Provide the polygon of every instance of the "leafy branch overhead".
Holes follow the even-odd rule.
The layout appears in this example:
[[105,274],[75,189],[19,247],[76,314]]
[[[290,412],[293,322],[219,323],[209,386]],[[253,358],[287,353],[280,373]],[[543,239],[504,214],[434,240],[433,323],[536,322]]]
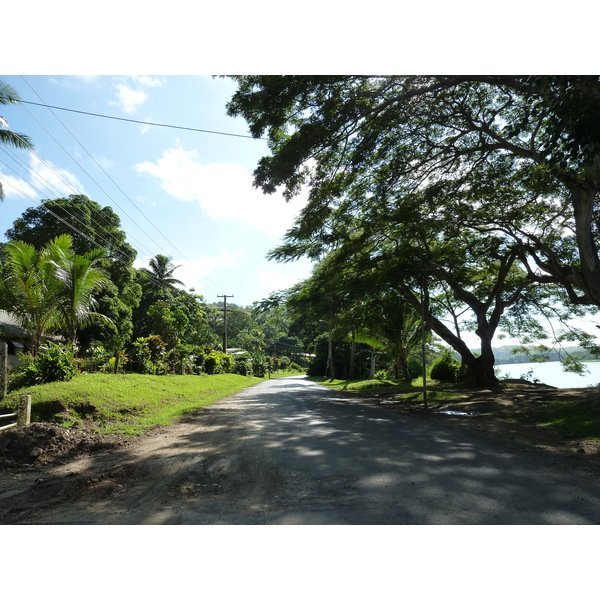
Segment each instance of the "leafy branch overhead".
[[[543,287],[546,296],[595,311],[600,305],[600,259],[596,243],[599,219],[597,199],[600,182],[600,78],[576,76],[392,76],[237,76],[238,89],[228,104],[228,114],[245,118],[254,137],[268,136],[270,155],[261,158],[255,171],[255,184],[269,194],[281,188],[288,199],[306,188],[309,200],[281,245],[270,254],[278,260],[292,260],[304,256],[319,260],[335,250],[338,268],[352,268],[359,277],[370,277],[375,270],[420,313],[424,308],[419,291],[427,287],[432,301],[426,313],[427,324],[461,355],[472,377],[481,382],[496,382],[491,340],[499,324],[507,319],[511,307],[536,294],[527,291]],[[449,295],[472,312],[481,342],[480,357],[473,356],[460,339],[460,333],[449,328],[434,311]],[[542,309],[543,303],[529,303],[529,319]]]

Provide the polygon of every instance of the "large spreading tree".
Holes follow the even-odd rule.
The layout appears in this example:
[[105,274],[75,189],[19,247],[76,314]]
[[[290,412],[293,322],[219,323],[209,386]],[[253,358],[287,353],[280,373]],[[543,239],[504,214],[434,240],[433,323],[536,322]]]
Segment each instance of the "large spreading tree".
[[[237,76],[238,89],[228,106],[229,114],[246,118],[254,137],[268,137],[271,154],[261,159],[255,172],[255,184],[269,194],[281,187],[288,199],[308,187],[308,202],[275,258],[320,257],[333,248],[352,248],[351,232],[372,231],[386,241],[370,251],[372,261],[376,256],[388,268],[395,262],[393,283],[418,310],[423,309],[420,290],[443,285],[460,301],[473,309],[484,353],[504,311],[517,304],[526,290],[535,285],[560,285],[573,305],[600,307],[600,261],[596,241],[599,218],[597,199],[600,182],[600,126],[596,116],[600,107],[600,79],[596,77],[461,77],[277,76]],[[435,323],[435,315],[428,311],[428,324],[466,358],[475,380],[493,382],[493,354],[473,361],[453,336]]]

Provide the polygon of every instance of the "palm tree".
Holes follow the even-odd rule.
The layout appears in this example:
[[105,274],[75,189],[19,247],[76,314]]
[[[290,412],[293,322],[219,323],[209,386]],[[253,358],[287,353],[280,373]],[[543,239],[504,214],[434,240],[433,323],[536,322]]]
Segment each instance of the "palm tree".
[[75,255],[72,250],[72,238],[67,234],[57,237],[38,251],[31,245],[21,241],[11,241],[5,244],[6,262],[6,278],[0,290],[1,302],[6,311],[18,317],[31,334],[31,354],[36,355],[47,332],[63,330],[70,344],[75,347],[77,329],[85,326],[93,318],[111,319],[92,311],[95,304],[93,294],[107,283],[108,277],[96,264],[105,255],[103,250],[91,251],[82,256]]
[[171,258],[161,254],[157,254],[154,258],[150,259],[149,264],[149,268],[143,268],[139,269],[149,278],[149,283],[153,284],[160,287],[165,287],[171,289],[175,289],[175,285],[185,285],[181,281],[173,277],[173,273],[181,265],[172,265]]
[[[17,133],[10,130],[9,126],[4,117],[0,116],[0,144],[6,144],[21,149],[33,149],[33,145],[30,140],[26,135]],[[0,105],[11,104],[18,104],[20,99],[16,91],[9,85],[0,80]],[[4,200],[4,192],[2,182],[0,182],[0,200]]]
[[4,247],[6,258],[6,276],[1,289],[2,304],[7,312],[19,318],[24,328],[28,329],[31,336],[30,351],[32,355],[36,355],[45,333],[58,325],[58,308],[60,284],[56,278],[49,257],[48,247],[39,252],[31,245],[20,241],[9,241]]
[[52,258],[56,276],[61,283],[60,302],[58,306],[60,325],[64,329],[68,342],[74,350],[76,343],[77,330],[86,327],[95,319],[103,319],[110,323],[111,319],[93,310],[98,305],[93,293],[101,290],[110,280],[107,274],[99,265],[99,261],[107,256],[104,249],[94,249],[82,255],[76,255],[72,250],[72,239],[68,234],[55,238],[52,248],[55,252]]

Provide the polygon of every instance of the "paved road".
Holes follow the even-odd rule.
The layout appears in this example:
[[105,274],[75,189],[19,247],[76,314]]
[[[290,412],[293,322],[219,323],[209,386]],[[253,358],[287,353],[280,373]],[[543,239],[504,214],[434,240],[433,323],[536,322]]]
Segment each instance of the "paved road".
[[[110,462],[90,459],[76,471],[47,474],[42,483],[58,500],[38,513],[24,514],[20,522],[42,523],[193,524],[600,524],[600,481],[597,473],[572,470],[573,459],[550,457],[470,434],[469,430],[432,420],[401,415],[348,398],[299,377],[267,381],[219,402],[139,447],[112,453]],[[108,481],[113,485],[100,493]]]
[[[561,461],[468,435],[464,429],[441,427],[438,420],[428,421],[394,413],[340,397],[329,390],[300,378],[276,380],[242,392],[244,418],[248,424],[249,443],[261,445],[268,462],[279,467],[289,478],[281,483],[282,502],[268,521],[282,523],[434,524],[600,524],[600,487],[597,475],[577,476],[567,469],[570,461]],[[217,409],[226,410],[226,402]]]

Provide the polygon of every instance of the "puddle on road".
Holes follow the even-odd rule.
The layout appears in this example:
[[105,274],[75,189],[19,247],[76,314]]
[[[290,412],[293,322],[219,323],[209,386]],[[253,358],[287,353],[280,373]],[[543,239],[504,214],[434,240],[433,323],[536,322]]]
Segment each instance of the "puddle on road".
[[441,411],[437,411],[436,410],[437,414],[442,414],[454,416],[472,416],[476,415],[476,413],[468,412],[457,411],[447,410],[443,410]]

